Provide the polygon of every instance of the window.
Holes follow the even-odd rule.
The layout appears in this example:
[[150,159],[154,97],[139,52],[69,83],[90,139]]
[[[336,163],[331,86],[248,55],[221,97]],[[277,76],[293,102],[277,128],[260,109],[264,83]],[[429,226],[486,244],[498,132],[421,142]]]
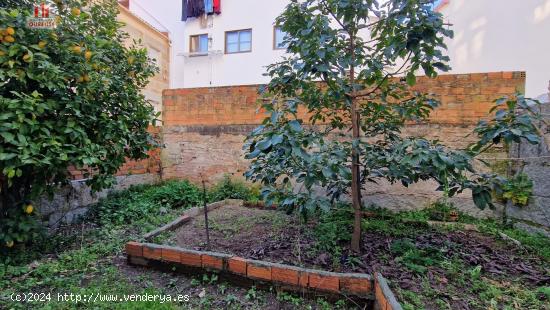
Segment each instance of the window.
[[161,63],[161,52],[155,48],[151,46],[149,46],[147,47],[148,57],[151,58],[157,67],[160,67]]
[[247,30],[230,31],[226,32],[225,45],[225,53],[232,53],[251,52],[252,29],[245,29]]
[[274,49],[286,49],[288,46],[289,45],[283,42],[285,38],[286,34],[284,31],[282,31],[280,27],[274,27]]
[[208,34],[199,34],[201,35],[196,35],[190,36],[190,52],[193,53],[205,53],[205,55],[208,51],[208,46],[209,42],[208,38]]

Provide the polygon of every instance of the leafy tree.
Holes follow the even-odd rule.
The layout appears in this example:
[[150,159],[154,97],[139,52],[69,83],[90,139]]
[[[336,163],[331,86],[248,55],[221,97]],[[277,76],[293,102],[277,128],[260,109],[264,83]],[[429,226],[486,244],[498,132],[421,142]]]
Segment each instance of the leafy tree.
[[32,15],[32,5],[24,6],[18,1],[3,3],[0,7],[0,191],[0,243],[13,247],[14,242],[23,242],[31,237],[31,229],[36,226],[31,201],[67,182],[69,166],[85,170],[88,183],[95,191],[113,185],[113,176],[127,159],[142,159],[157,144],[147,130],[156,118],[153,108],[140,92],[157,70],[147,56],[146,51],[135,46],[125,47],[126,34],[120,31],[121,24],[115,20],[118,13],[117,2],[112,0],[98,1],[58,0],[52,9],[57,15],[57,28],[53,30],[30,29],[26,25],[27,18]]
[[[287,35],[285,39],[291,56],[268,67],[269,83],[262,91],[265,96],[263,107],[270,115],[248,138],[246,158],[253,159],[245,177],[263,184],[263,196],[269,202],[278,201],[281,206],[292,208],[298,206],[303,212],[317,208],[327,210],[337,202],[351,195],[354,212],[354,228],[351,243],[352,250],[360,252],[361,220],[361,191],[367,184],[381,178],[407,186],[418,181],[432,179],[439,183],[446,196],[452,196],[467,188],[471,189],[477,206],[484,207],[491,204],[491,191],[497,180],[487,175],[476,174],[471,164],[473,158],[482,148],[475,148],[465,151],[453,151],[434,141],[412,137],[403,137],[400,130],[407,122],[425,120],[437,103],[431,96],[412,91],[409,86],[416,84],[415,73],[422,71],[427,77],[436,77],[436,70],[444,71],[448,70],[444,39],[452,36],[452,32],[446,28],[440,14],[432,11],[431,1],[421,0],[308,0],[291,2],[276,22]],[[307,117],[307,124],[301,118]]]

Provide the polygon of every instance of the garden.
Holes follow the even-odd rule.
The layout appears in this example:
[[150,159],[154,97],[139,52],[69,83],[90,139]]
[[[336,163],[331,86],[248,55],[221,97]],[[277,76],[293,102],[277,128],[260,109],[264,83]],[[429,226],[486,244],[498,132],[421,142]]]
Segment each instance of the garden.
[[[545,309],[550,299],[548,265],[550,258],[550,241],[544,236],[534,236],[491,220],[478,220],[460,212],[456,222],[449,226],[436,225],[451,211],[437,204],[419,211],[394,213],[373,207],[367,209],[362,220],[364,230],[361,256],[354,254],[349,247],[353,217],[351,206],[343,206],[328,213],[315,214],[307,219],[281,211],[246,207],[258,203],[258,189],[248,187],[243,183],[227,178],[207,191],[208,202],[231,198],[249,202],[219,208],[209,213],[211,250],[254,259],[332,271],[368,273],[379,271],[390,280],[390,285],[404,309],[481,309],[507,307],[522,309]],[[137,186],[111,195],[91,207],[88,215],[78,223],[61,227],[53,236],[40,238],[2,258],[1,286],[4,298],[16,292],[52,293],[48,307],[57,309],[87,307],[85,303],[72,304],[57,301],[57,293],[72,292],[76,294],[108,293],[113,294],[189,294],[190,302],[113,304],[107,301],[93,303],[94,308],[140,308],[171,309],[176,308],[291,309],[299,305],[311,309],[355,308],[360,306],[343,297],[339,300],[307,297],[270,288],[239,287],[226,282],[214,272],[192,276],[128,266],[122,247],[127,241],[140,240],[143,235],[177,218],[185,209],[202,204],[202,188],[185,181],[172,181],[162,184]],[[204,218],[198,217],[191,222],[172,232],[163,233],[152,240],[156,243],[182,246],[197,250],[206,249]],[[46,304],[38,301],[27,304],[2,299],[7,308],[24,309],[31,307],[41,308]],[[500,237],[502,232],[520,244]]]
[[[509,159],[498,170],[482,158],[490,152],[507,152],[519,144],[548,148],[547,121],[537,109],[540,103],[519,93],[498,100],[470,134],[476,141],[464,149],[454,149],[420,136],[406,136],[404,128],[410,123],[426,123],[440,102],[435,96],[414,90],[418,74],[431,78],[450,69],[445,43],[454,33],[426,1],[356,1],[312,0],[291,2],[275,22],[286,34],[289,57],[266,68],[270,82],[260,88],[260,109],[268,114],[261,124],[249,133],[242,152],[249,165],[242,178],[227,176],[214,184],[197,184],[184,180],[167,180],[116,191],[88,206],[85,214],[72,223],[46,228],[36,202],[69,184],[71,170],[83,171],[86,184],[94,193],[113,187],[118,172],[127,161],[146,159],[152,150],[163,148],[162,137],[150,133],[159,116],[141,91],[158,69],[144,47],[123,44],[129,36],[119,30],[116,1],[93,2],[70,0],[55,2],[58,26],[54,29],[29,29],[25,23],[31,12],[10,1],[0,7],[0,307],[11,309],[64,309],[83,308],[106,309],[297,309],[370,309],[376,306],[391,309],[550,309],[550,241],[546,236],[518,230],[507,216],[479,219],[462,212],[450,198],[467,194],[478,209],[515,205],[523,208],[531,202],[534,186],[521,161]],[[390,212],[384,206],[365,203],[364,191],[381,180],[406,187],[430,180],[441,196],[414,211]],[[158,296],[153,300],[128,301],[135,296]],[[371,34],[368,42],[358,34],[367,29]]]

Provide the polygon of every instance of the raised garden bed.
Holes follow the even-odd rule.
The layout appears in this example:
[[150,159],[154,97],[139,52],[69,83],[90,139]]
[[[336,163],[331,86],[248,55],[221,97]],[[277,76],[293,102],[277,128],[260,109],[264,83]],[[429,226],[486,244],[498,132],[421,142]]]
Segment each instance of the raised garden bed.
[[[126,244],[126,252],[130,263],[138,265],[181,270],[185,272],[215,271],[220,273],[233,282],[246,285],[273,285],[283,290],[296,291],[306,294],[321,294],[328,297],[335,296],[364,301],[363,305],[369,308],[377,307],[381,309],[402,309],[382,275],[378,273],[372,274],[333,272],[265,261],[244,258],[224,251],[231,244],[240,244],[244,250],[257,241],[257,237],[263,235],[271,236],[291,227],[297,227],[296,219],[281,212],[263,208],[259,205],[244,207],[242,201],[226,200],[208,205],[211,230],[212,251],[206,251],[204,241],[204,218],[200,208],[191,209],[174,221],[144,236],[148,240],[176,229],[175,235],[167,240],[168,244],[176,242],[176,246],[161,244],[130,242]],[[202,229],[203,234],[193,228]]]
[[[548,301],[545,291],[550,283],[550,279],[547,260],[534,255],[532,251],[503,239],[479,231],[476,225],[460,223],[450,225],[434,222],[423,221],[377,212],[369,212],[365,220],[365,232],[363,236],[363,253],[358,257],[351,255],[347,248],[347,241],[335,244],[328,249],[321,246],[321,239],[331,234],[317,232],[321,219],[312,217],[306,224],[295,216],[268,209],[259,209],[255,206],[243,207],[240,201],[227,201],[209,206],[211,249],[220,255],[221,267],[217,270],[234,274],[239,274],[230,269],[230,262],[240,260],[251,266],[251,278],[275,284],[291,285],[294,289],[351,295],[373,298],[377,291],[372,277],[363,287],[363,291],[351,292],[339,275],[351,274],[374,275],[379,272],[391,280],[390,286],[400,302],[408,308],[443,309],[484,309],[491,304],[505,306],[517,304],[521,308],[539,308]],[[198,209],[189,211],[192,216],[182,217],[183,225],[167,225],[173,232],[159,232],[150,238],[169,247],[204,253],[207,262],[201,260],[200,267],[209,267],[210,254],[206,252],[204,218]],[[297,272],[299,276],[288,283],[278,280],[279,263]],[[162,253],[153,255],[156,245],[140,245],[148,259],[163,260]],[[271,270],[271,280],[254,275],[259,265]],[[314,274],[312,284],[301,285],[299,274]],[[324,276],[323,286],[315,284],[315,278]],[[336,223],[336,232],[345,230],[342,223]],[[386,300],[396,300],[388,292]]]

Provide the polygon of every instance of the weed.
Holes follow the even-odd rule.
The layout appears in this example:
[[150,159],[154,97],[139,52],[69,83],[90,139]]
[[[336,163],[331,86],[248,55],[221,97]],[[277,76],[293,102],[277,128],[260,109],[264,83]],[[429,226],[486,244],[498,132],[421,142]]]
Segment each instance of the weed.
[[251,187],[247,186],[244,182],[232,180],[227,174],[223,179],[209,190],[208,195],[208,200],[211,202],[219,201],[225,199],[241,199],[247,201],[258,201],[260,196],[259,189],[258,187]]
[[303,303],[303,299],[297,296],[295,296],[292,294],[285,292],[278,292],[277,295],[277,299],[280,301],[288,302],[292,304],[297,306]]
[[256,300],[258,298],[258,294],[255,286],[252,286],[247,292],[245,296],[246,299],[252,301],[252,300]]

